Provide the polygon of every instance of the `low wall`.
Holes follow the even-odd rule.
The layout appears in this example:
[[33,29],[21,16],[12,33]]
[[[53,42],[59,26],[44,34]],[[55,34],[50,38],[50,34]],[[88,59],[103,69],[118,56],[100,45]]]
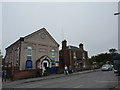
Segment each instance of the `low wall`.
[[[37,74],[37,70],[35,69],[31,69],[33,70],[29,69],[29,70],[14,70],[13,74],[11,76],[13,77],[10,79],[15,80],[27,78],[37,77],[39,75],[35,75]],[[52,74],[56,74],[59,73],[59,68],[53,67],[55,68],[46,68],[46,75]],[[42,70],[40,68],[40,77],[42,74]]]
[[29,78],[36,77],[36,70],[21,70],[23,71],[18,71],[14,72],[14,74],[12,76],[12,80],[22,79],[25,78]]

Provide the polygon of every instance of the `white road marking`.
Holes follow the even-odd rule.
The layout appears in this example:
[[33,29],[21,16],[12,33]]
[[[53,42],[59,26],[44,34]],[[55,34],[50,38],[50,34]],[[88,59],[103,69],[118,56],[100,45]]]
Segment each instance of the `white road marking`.
[[81,85],[73,87],[74,88],[79,88],[84,85]]
[[97,81],[96,79],[96,82],[106,83],[110,82],[108,83],[119,82],[120,82],[120,81]]

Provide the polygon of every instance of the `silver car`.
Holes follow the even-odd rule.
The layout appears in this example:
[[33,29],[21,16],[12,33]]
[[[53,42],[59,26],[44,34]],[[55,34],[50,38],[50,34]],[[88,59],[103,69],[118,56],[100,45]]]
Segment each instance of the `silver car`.
[[102,66],[101,70],[104,71],[108,71],[112,70],[112,67],[114,66],[107,64],[106,64]]

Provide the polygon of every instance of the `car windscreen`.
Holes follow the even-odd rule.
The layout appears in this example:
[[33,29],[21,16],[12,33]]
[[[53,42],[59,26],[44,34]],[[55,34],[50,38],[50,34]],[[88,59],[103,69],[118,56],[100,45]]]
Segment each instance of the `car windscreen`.
[[101,67],[110,67],[110,65],[104,65]]

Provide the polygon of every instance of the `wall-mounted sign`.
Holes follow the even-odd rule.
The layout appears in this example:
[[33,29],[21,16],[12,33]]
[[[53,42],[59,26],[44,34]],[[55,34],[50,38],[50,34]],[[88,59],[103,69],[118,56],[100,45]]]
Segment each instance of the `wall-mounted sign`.
[[55,66],[58,67],[59,67],[59,63],[56,63]]
[[54,63],[57,68],[59,65],[59,61],[52,61],[53,65]]
[[59,63],[59,61],[52,61],[52,63]]

